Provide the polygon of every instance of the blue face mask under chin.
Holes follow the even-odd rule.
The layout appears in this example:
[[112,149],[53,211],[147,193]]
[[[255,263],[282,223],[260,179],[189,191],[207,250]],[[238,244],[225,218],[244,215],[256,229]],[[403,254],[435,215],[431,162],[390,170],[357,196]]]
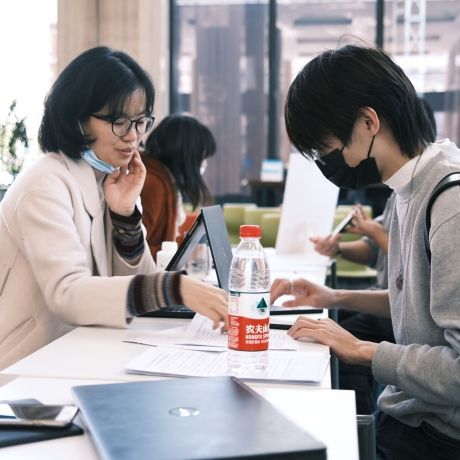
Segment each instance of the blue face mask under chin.
[[106,174],[112,174],[120,168],[115,167],[104,161],[99,159],[91,148],[82,153],[82,158],[95,169]]

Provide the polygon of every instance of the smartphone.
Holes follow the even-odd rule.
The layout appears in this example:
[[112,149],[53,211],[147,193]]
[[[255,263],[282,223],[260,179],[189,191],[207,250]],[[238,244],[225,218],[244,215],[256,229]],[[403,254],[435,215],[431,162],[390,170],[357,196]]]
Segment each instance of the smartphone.
[[351,225],[351,222],[354,216],[354,211],[350,211],[334,229],[333,228],[332,235],[334,235],[334,236],[345,231],[347,227]]
[[74,405],[50,405],[42,404],[20,403],[8,402],[10,403],[0,403],[0,426],[29,426],[52,427],[64,427],[70,424],[78,411],[78,407]]

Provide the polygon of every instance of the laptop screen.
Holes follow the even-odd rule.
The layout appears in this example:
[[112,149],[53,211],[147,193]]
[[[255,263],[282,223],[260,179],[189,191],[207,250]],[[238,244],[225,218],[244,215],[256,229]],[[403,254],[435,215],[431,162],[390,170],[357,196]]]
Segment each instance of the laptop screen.
[[[222,210],[218,205],[203,208],[175,254],[166,268],[166,270],[173,271],[183,270],[191,256],[193,251],[197,245],[206,238],[210,248],[219,286],[228,292],[229,275],[231,263],[233,255]],[[320,313],[323,310],[298,307],[285,307],[272,305],[270,308],[273,315],[292,314]],[[166,309],[162,309],[146,316],[161,316]]]
[[217,276],[219,286],[228,292],[228,282],[230,267],[232,259],[232,251],[222,210],[218,205],[203,208],[198,216],[175,254],[166,268],[167,271],[174,271],[183,270],[197,245],[207,240],[211,251],[212,258]]

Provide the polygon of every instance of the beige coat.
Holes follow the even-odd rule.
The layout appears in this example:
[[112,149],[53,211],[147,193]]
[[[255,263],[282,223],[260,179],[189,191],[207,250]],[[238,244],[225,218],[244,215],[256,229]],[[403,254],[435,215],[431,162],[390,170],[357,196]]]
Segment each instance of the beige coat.
[[99,192],[94,171],[85,161],[75,161],[61,154],[48,154],[19,175],[0,203],[0,370],[54,340],[78,325],[101,325],[113,327],[125,327],[127,323],[127,290],[133,275],[151,273],[156,269],[147,244],[144,253],[136,266],[129,265],[114,249],[111,233],[112,227],[105,203]]

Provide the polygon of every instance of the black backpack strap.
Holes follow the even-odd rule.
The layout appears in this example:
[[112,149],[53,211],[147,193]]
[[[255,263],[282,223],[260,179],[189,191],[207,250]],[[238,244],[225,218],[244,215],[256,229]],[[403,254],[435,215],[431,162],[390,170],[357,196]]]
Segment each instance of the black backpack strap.
[[456,185],[460,185],[460,172],[455,172],[449,174],[440,180],[436,186],[433,190],[428,201],[426,212],[426,225],[424,231],[424,239],[426,252],[428,260],[431,265],[431,252],[429,244],[429,233],[431,225],[431,209],[437,197],[445,190],[451,187]]

